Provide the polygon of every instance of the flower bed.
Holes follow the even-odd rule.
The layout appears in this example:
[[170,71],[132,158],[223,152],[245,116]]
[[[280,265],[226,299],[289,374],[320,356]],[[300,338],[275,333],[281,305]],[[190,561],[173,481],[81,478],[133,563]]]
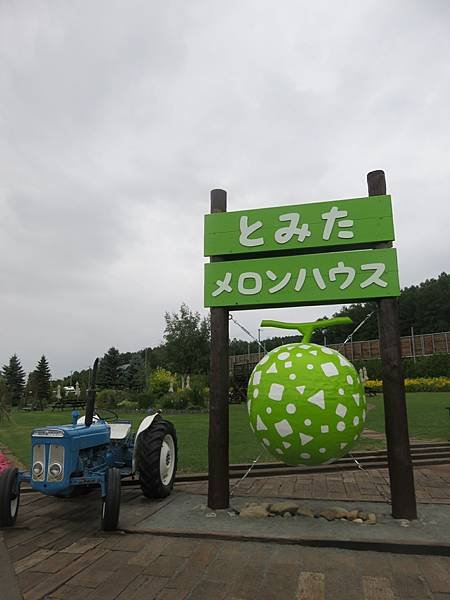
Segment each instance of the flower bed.
[[7,469],[10,465],[9,461],[6,458],[4,454],[0,453],[0,473]]
[[[446,377],[436,377],[432,378],[405,378],[405,386],[406,392],[446,392],[450,391],[450,378]],[[382,381],[378,380],[369,380],[365,382],[365,387],[377,391],[382,392]]]

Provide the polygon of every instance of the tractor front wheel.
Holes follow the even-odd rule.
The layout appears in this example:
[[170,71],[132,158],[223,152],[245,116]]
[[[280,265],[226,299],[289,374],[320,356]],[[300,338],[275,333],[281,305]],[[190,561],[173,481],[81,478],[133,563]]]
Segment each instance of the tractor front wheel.
[[7,468],[0,476],[0,527],[9,527],[14,525],[17,517],[20,499],[20,485],[18,481],[18,468]]
[[171,493],[174,483],[177,464],[177,441],[176,432],[173,424],[158,417],[150,426],[139,435],[137,443],[137,460],[142,492],[148,498],[162,498],[167,496]]
[[106,496],[102,498],[102,509],[101,528],[105,531],[112,531],[117,529],[120,509],[121,495],[121,481],[120,470],[116,468],[109,468],[107,473],[106,490]]

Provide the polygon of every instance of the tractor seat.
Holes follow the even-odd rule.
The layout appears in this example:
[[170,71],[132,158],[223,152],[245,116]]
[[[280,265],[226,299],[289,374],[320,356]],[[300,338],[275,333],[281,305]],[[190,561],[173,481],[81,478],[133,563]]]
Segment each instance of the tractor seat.
[[126,438],[129,433],[131,429],[131,423],[107,423],[110,427],[110,440],[121,440]]

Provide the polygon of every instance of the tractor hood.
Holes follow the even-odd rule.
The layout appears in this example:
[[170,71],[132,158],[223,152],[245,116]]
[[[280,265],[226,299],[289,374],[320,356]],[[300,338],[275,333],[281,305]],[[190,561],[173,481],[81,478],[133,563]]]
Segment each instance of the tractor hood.
[[35,428],[31,434],[33,445],[38,444],[58,443],[70,445],[72,450],[89,448],[109,443],[110,435],[110,426],[104,421],[100,420],[95,422],[90,427],[80,424],[74,425],[51,426]]

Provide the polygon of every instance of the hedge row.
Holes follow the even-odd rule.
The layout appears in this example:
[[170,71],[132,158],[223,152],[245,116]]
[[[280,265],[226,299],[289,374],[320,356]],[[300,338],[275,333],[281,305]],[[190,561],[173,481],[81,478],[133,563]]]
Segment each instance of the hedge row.
[[[406,358],[402,360],[404,375],[407,378],[429,378],[450,377],[450,354],[435,354],[428,356],[416,358],[416,362],[411,358]],[[358,370],[364,366],[367,370],[368,376],[372,379],[382,379],[381,366],[381,359],[362,360],[354,360],[353,363]]]
[[[436,377],[432,378],[405,378],[405,388],[407,392],[446,392],[450,391],[450,378],[446,377]],[[370,379],[364,383],[366,387],[380,392],[382,391],[382,381],[377,379],[375,380]]]

